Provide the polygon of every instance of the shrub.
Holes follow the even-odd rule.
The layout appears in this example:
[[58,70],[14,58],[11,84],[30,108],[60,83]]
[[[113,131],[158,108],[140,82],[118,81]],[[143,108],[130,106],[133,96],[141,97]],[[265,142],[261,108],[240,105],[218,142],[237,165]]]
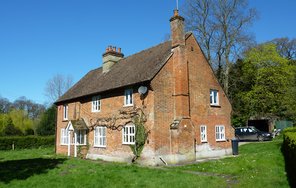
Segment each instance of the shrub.
[[0,137],[0,150],[8,150],[12,149],[12,145],[14,145],[14,148],[17,149],[27,149],[45,147],[54,146],[55,141],[55,137],[53,136],[10,136],[8,137]]
[[288,128],[283,132],[284,138],[282,149],[285,159],[285,163],[287,175],[291,187],[296,187],[296,174],[294,173],[296,170],[296,127],[291,127],[293,128]]
[[5,128],[4,129],[2,134],[6,136],[19,136],[23,135],[22,131],[14,125],[11,118],[9,118],[7,122],[7,124]]

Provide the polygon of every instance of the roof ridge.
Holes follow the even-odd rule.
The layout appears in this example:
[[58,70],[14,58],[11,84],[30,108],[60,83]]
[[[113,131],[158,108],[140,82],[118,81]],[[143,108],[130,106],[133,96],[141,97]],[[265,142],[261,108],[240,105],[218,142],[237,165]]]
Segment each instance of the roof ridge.
[[169,40],[167,41],[165,41],[150,47],[135,53],[128,56],[120,60],[119,62],[123,60],[127,59],[133,56],[137,55],[146,51],[148,51],[161,45],[165,45],[164,44],[172,41]]

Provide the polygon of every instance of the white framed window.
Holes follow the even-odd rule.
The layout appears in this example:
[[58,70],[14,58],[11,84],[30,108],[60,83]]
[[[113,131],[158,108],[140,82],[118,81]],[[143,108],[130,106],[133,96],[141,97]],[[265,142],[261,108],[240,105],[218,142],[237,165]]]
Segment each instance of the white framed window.
[[210,105],[217,106],[219,105],[219,97],[218,90],[212,90],[211,88],[210,93]]
[[132,145],[135,144],[135,125],[131,124],[127,124],[129,125],[124,126],[122,130],[122,134],[123,144],[128,144]]
[[200,128],[200,134],[201,142],[207,142],[207,126],[205,125],[201,125]]
[[86,130],[77,130],[76,133],[76,143],[79,145],[86,145]]
[[124,106],[132,106],[133,104],[133,89],[126,89],[124,93]]
[[63,105],[63,120],[68,120],[68,105],[66,104],[67,105]]
[[100,112],[101,108],[101,97],[99,96],[94,96],[96,97],[92,97],[92,112]]
[[69,139],[69,135],[67,129],[63,128],[61,129],[61,133],[60,144],[63,145],[68,145]]
[[225,141],[225,126],[223,125],[216,125],[215,128],[216,141]]
[[96,127],[94,131],[94,146],[97,147],[106,147],[106,127]]

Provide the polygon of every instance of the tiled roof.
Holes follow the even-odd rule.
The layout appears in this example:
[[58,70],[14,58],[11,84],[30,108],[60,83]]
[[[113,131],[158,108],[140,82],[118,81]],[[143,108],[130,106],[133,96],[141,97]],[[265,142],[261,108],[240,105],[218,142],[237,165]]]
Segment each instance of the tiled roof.
[[159,72],[166,62],[167,58],[171,55],[171,42],[167,41],[156,46],[142,51],[133,55],[127,57],[114,64],[109,72],[103,73],[102,71],[102,67],[92,70],[88,73],[61,97],[55,102],[58,103],[79,98],[86,96],[92,95],[106,91],[114,89],[132,85],[152,80],[155,75]]

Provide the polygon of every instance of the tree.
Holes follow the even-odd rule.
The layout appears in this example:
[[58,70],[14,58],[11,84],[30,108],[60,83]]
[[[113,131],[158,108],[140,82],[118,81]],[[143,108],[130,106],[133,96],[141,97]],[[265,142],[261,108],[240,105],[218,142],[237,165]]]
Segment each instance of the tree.
[[54,135],[55,133],[56,116],[57,110],[56,112],[56,107],[57,106],[53,105],[45,111],[41,117],[40,123],[39,124],[36,130],[37,134],[40,135]]
[[250,46],[252,37],[246,32],[248,26],[253,22],[256,17],[256,13],[255,9],[246,8],[248,5],[247,0],[186,0],[185,7],[186,28],[195,32],[201,46],[206,55],[207,60],[212,64],[213,68],[219,67],[219,71],[223,70],[223,74],[217,77],[223,78],[222,82],[225,91],[228,95],[229,83],[229,73],[232,62],[243,49],[246,46]]
[[54,102],[63,95],[73,84],[73,80],[71,76],[66,76],[59,74],[57,74],[51,79],[47,82],[45,89],[45,94],[48,98],[51,104],[52,103]]
[[272,40],[271,42],[275,44],[277,46],[277,50],[280,54],[283,57],[289,60],[295,60],[296,58],[296,39],[291,39],[284,37],[286,38],[277,38]]
[[8,99],[0,97],[0,113],[8,113],[10,110],[12,105],[10,101]]
[[34,127],[34,121],[28,117],[28,115],[26,111],[24,110],[14,109],[10,111],[8,115],[12,120],[15,127],[16,127],[24,133],[26,129],[33,129]]
[[248,116],[257,118],[260,117],[266,117],[271,119],[275,119],[280,118],[287,116],[287,110],[289,106],[286,101],[292,102],[293,98],[291,98],[288,94],[291,88],[292,88],[291,81],[293,78],[292,66],[288,64],[288,60],[280,56],[276,49],[276,46],[273,44],[263,44],[246,52],[243,69],[243,79],[249,80],[252,84],[250,91],[242,91],[240,95],[241,95],[244,105],[248,112]]
[[7,122],[7,126],[4,128],[3,133],[4,136],[19,136],[23,135],[22,131],[19,128],[15,127],[11,118],[8,118]]
[[12,106],[14,109],[21,110],[25,111],[28,117],[33,120],[39,117],[45,110],[45,106],[40,104],[38,104],[30,100],[23,96],[21,97],[20,97],[16,100],[13,102]]
[[197,40],[198,40],[201,47],[205,53],[206,58],[208,62],[212,64],[212,53],[216,53],[213,51],[215,51],[213,43],[216,26],[215,25],[215,20],[212,7],[214,6],[214,1],[212,0],[189,0],[185,1],[185,18],[186,30],[188,30],[192,31],[196,33]]

